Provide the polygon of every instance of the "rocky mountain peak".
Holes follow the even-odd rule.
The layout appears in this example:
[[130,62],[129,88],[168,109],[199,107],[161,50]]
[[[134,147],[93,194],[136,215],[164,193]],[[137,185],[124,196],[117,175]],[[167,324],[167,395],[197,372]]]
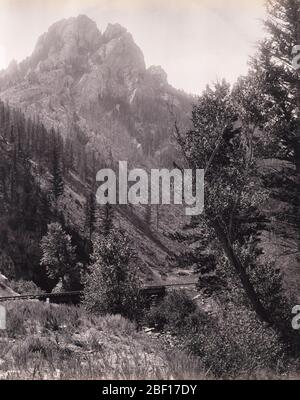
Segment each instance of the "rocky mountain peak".
[[59,21],[51,26],[48,31],[44,36],[46,38],[50,36],[60,40],[64,43],[71,41],[75,41],[79,45],[87,45],[90,47],[98,46],[101,42],[101,34],[97,26],[97,24],[88,17],[84,15],[79,15],[78,17],[74,17],[66,19]]
[[161,66],[150,66],[147,71],[152,77],[161,83],[167,83],[167,74]]
[[[143,53],[127,30],[119,24],[109,24],[102,35],[95,22],[86,16],[81,15],[75,18],[64,19],[54,24],[39,39],[32,55],[19,64],[14,64],[0,76],[0,98],[21,109],[33,119],[38,115],[48,129],[54,128],[59,130],[64,137],[70,137],[81,152],[89,154],[96,151],[105,161],[110,148],[115,159],[138,159],[144,162],[147,157],[156,157],[161,160],[163,148],[167,149],[171,121],[167,104],[174,104],[183,115],[190,111],[190,97],[176,91],[167,83],[167,75],[161,67],[155,66],[146,69]],[[83,134],[77,135],[77,131]]]
[[31,66],[35,66],[39,63],[48,59],[59,62],[62,61],[67,61],[72,58],[73,59],[78,56],[86,54],[97,49],[101,44],[102,40],[102,36],[97,27],[96,23],[84,15],[81,15],[75,18],[64,19],[52,25],[47,32],[40,37],[31,58]]
[[118,38],[128,31],[126,29],[126,28],[117,23],[113,24],[109,23],[103,35],[105,40],[108,41]]

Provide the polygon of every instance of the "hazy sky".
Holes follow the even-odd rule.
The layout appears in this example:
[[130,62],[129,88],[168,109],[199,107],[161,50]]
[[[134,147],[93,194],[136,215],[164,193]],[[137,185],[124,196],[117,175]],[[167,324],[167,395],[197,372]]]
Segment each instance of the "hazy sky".
[[60,19],[85,14],[97,22],[99,30],[104,31],[109,22],[117,22],[126,27],[144,53],[147,66],[160,65],[164,68],[172,85],[191,93],[199,94],[206,84],[223,77],[233,83],[240,74],[246,73],[249,55],[254,54],[256,41],[264,35],[261,20],[264,16],[264,0],[71,0],[0,0],[0,69],[5,67],[12,59],[21,60],[30,55],[39,36],[53,23]]

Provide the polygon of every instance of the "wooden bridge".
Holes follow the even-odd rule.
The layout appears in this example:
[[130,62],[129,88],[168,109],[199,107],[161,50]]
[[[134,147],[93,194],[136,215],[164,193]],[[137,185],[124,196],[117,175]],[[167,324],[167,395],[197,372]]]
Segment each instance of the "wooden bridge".
[[[67,292],[49,293],[30,294],[26,294],[6,296],[0,296],[0,302],[12,301],[23,300],[32,300],[34,299],[42,301],[47,301],[57,303],[79,303],[81,298],[83,295],[83,291],[71,291]],[[155,300],[163,298],[168,290],[168,289],[176,287],[182,289],[188,286],[195,286],[198,282],[188,282],[186,283],[182,283],[159,285],[145,285],[140,289],[140,293],[142,297],[150,300]]]

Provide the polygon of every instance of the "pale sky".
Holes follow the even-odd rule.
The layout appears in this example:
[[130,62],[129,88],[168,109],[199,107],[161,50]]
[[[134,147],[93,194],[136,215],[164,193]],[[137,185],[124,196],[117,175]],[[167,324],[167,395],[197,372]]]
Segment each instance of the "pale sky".
[[175,87],[190,93],[199,94],[207,84],[223,77],[233,84],[239,75],[246,73],[249,56],[255,53],[255,44],[264,34],[261,20],[264,16],[264,0],[0,0],[0,69],[5,68],[12,59],[22,60],[31,54],[39,36],[48,29],[51,24],[63,18],[85,14],[96,22],[100,31],[104,31],[108,23],[119,23],[126,27],[144,53],[146,65],[161,65],[167,73],[169,82]]

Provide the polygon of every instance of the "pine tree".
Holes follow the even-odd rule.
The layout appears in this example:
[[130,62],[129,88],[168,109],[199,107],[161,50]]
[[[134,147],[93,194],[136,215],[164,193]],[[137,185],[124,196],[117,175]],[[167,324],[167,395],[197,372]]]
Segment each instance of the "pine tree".
[[10,173],[10,199],[12,207],[17,207],[18,201],[18,192],[19,174],[18,161],[18,157],[17,146],[15,142],[13,142],[12,159]]
[[23,188],[21,198],[21,204],[20,211],[26,227],[30,229],[34,228],[34,224],[36,212],[36,208],[38,200],[35,196],[34,184],[34,180],[33,176],[31,172],[31,167],[29,159],[25,157],[20,160],[22,164],[23,169],[22,184]]
[[36,197],[38,202],[38,206],[37,213],[36,217],[39,222],[40,231],[40,235],[45,235],[47,231],[47,227],[50,222],[51,218],[51,210],[49,198],[49,194],[46,192],[44,192],[38,187],[36,191]]
[[113,231],[114,227],[114,213],[113,206],[109,203],[104,204],[106,205],[102,205],[98,207],[97,218],[97,232],[102,235],[106,236]]
[[55,141],[53,148],[52,159],[52,166],[51,170],[52,174],[51,185],[51,191],[53,195],[54,199],[56,203],[59,198],[64,192],[64,183],[61,169],[60,160],[60,154],[58,146],[58,143]]
[[91,191],[88,195],[86,200],[85,217],[85,226],[89,240],[91,240],[93,232],[94,232],[96,225],[96,200],[95,195],[93,191]]
[[[268,0],[267,5],[267,16],[265,24],[269,36],[260,45],[258,54],[252,61],[252,69],[249,76],[249,87],[252,86],[252,93],[259,93],[259,100],[260,110],[257,106],[255,119],[259,116],[264,134],[268,136],[269,146],[271,157],[286,161],[293,164],[295,168],[289,168],[285,173],[286,179],[290,181],[290,197],[292,201],[294,187],[296,191],[296,216],[290,223],[296,223],[299,235],[300,244],[300,75],[300,69],[295,69],[293,65],[293,47],[300,44],[300,0]],[[251,103],[255,103],[251,97]],[[249,111],[249,107],[245,108]]]
[[65,148],[64,146],[65,151],[64,156],[64,175],[70,173],[68,172],[74,168],[74,159],[73,144],[70,138],[67,138],[66,141]]

